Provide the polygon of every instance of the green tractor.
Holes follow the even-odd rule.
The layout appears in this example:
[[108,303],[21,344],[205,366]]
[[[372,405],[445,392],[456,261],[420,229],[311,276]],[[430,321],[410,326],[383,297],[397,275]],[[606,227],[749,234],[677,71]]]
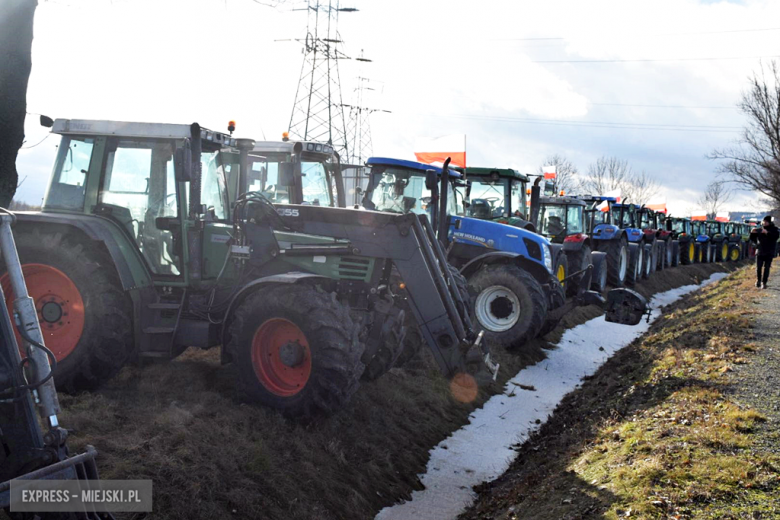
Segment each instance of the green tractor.
[[724,223],[724,230],[728,244],[728,253],[727,260],[733,262],[738,261],[746,257],[747,249],[747,241],[749,241],[749,231],[746,238],[743,232],[743,224],[735,222]]
[[710,241],[713,252],[712,257],[714,262],[723,262],[729,260],[729,253],[732,248],[726,232],[727,223],[716,220],[706,220],[706,234],[710,236]]
[[693,228],[691,220],[687,218],[675,217],[668,217],[664,220],[666,229],[670,234],[671,240],[677,242],[678,246],[680,261],[681,265],[689,265],[697,262],[696,236],[693,232]]
[[[181,125],[57,119],[51,132],[63,136],[41,212],[18,213],[17,244],[30,294],[35,300],[45,339],[57,361],[54,377],[65,390],[91,389],[115,375],[131,359],[172,359],[189,347],[221,347],[221,361],[236,363],[239,389],[245,398],[300,418],[334,411],[343,406],[358,388],[361,378],[375,378],[395,364],[410,336],[428,346],[446,377],[473,371],[483,363],[496,375],[485,346],[470,321],[463,278],[449,268],[429,221],[415,214],[397,215],[332,207],[323,203],[341,173],[304,143],[295,143],[274,163],[276,178],[270,183],[272,157],[265,157],[265,182],[274,188],[246,194],[243,188],[254,176],[263,179],[262,165],[250,168],[256,142],[190,125]],[[0,281],[9,302],[13,295],[7,273]]]

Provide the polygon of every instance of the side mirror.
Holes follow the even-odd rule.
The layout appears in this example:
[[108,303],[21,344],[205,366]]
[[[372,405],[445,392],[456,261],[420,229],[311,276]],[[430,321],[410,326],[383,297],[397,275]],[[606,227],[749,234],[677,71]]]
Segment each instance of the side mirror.
[[182,147],[176,149],[174,155],[174,174],[177,182],[187,182],[192,180],[193,175],[192,156],[190,144],[190,140],[187,139]]
[[277,184],[284,186],[293,186],[295,182],[296,173],[300,173],[300,163],[286,162],[279,163],[278,176],[278,180]]
[[438,187],[438,175],[436,171],[432,170],[427,170],[426,172],[425,185],[428,190],[433,191]]
[[53,123],[54,123],[53,119],[49,117],[44,115],[40,115],[40,125],[44,127],[49,128],[53,127]]

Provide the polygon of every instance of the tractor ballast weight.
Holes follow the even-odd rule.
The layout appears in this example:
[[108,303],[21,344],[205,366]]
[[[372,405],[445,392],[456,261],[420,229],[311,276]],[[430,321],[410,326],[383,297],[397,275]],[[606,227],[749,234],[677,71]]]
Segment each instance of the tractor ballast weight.
[[[70,457],[66,443],[69,432],[59,425],[58,416],[60,410],[49,361],[54,355],[46,348],[37,317],[36,304],[28,295],[11,228],[16,216],[0,208],[0,251],[7,267],[11,284],[15,295],[13,314],[24,346],[25,358],[21,357],[5,296],[0,287],[0,443],[4,449],[0,451],[0,508],[8,510],[11,498],[10,480],[95,480],[99,478],[95,459],[98,452],[91,446],[86,446],[86,452]],[[81,511],[85,518],[99,518],[93,513]],[[102,514],[101,518],[113,518],[108,514]],[[46,433],[42,431],[41,424],[45,425]]]

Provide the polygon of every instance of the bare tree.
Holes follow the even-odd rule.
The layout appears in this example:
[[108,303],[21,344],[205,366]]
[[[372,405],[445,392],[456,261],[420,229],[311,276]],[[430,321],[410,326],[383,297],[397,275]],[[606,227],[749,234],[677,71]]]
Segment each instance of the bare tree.
[[760,73],[754,73],[747,91],[743,92],[738,108],[748,117],[748,122],[742,133],[742,137],[731,147],[714,150],[708,157],[723,161],[718,168],[719,173],[726,174],[731,180],[748,189],[757,191],[770,199],[773,206],[780,206],[780,64],[773,59],[768,66],[768,71],[761,67]]
[[1,0],[0,6],[0,137],[0,206],[5,207],[9,206],[17,188],[18,176],[16,165],[17,154],[24,141],[24,123],[26,112],[26,95],[29,76],[31,69],[31,53],[33,34],[33,21],[37,0]]
[[602,156],[597,159],[596,162],[589,165],[586,175],[581,179],[580,186],[580,190],[584,193],[596,195],[603,195],[614,190],[619,190],[623,191],[631,175],[632,171],[630,166],[627,161],[616,157],[608,157]]
[[733,191],[727,188],[725,181],[712,181],[706,188],[703,194],[697,201],[698,205],[706,211],[708,219],[714,219],[720,210],[733,196]]
[[660,191],[660,184],[653,178],[644,171],[640,173],[630,173],[623,187],[623,198],[628,202],[640,205],[648,204]]
[[543,175],[543,166],[552,165],[556,167],[556,185],[559,190],[563,190],[565,193],[569,193],[577,188],[579,182],[578,177],[579,172],[576,166],[567,158],[559,153],[547,156],[542,166],[538,167],[538,174]]

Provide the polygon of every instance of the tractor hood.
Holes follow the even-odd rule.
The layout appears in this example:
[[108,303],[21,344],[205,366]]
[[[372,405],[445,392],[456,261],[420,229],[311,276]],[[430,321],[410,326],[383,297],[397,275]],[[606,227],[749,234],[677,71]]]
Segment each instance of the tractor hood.
[[453,242],[485,248],[487,253],[491,250],[517,254],[542,265],[547,272],[552,272],[552,257],[550,241],[535,233],[513,226],[496,222],[466,217],[451,216],[448,239]]

